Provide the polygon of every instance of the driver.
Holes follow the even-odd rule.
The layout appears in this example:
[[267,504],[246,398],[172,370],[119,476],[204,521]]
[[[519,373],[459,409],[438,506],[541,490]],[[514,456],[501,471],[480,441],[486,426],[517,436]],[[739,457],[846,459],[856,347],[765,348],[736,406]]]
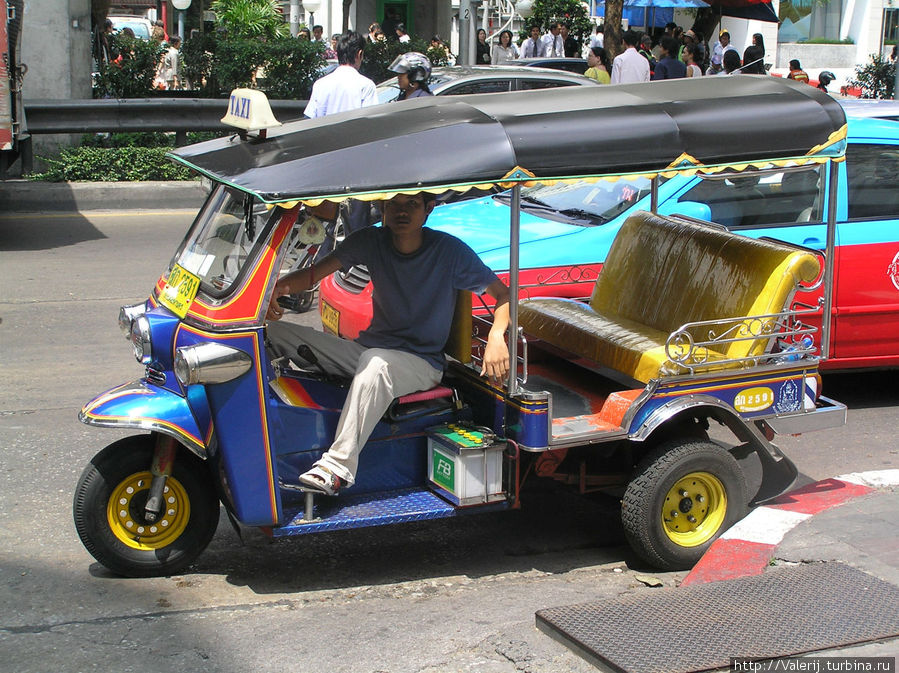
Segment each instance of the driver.
[[[504,335],[509,321],[509,288],[459,238],[423,227],[435,204],[435,196],[423,193],[411,195],[400,194],[382,204],[384,226],[361,229],[344,240],[332,254],[311,267],[290,273],[278,280],[267,313],[269,342],[274,355],[285,356],[304,367],[317,363],[327,373],[353,377],[331,447],[299,481],[306,487],[331,496],[354,483],[359,455],[373,429],[394,398],[433,387],[441,380],[445,363],[443,349],[449,335],[457,291],[486,292],[496,300],[493,323],[485,349],[481,373],[499,384],[509,371],[509,354]],[[354,342],[299,325],[277,322],[284,313],[276,298],[302,292],[327,275],[356,264],[367,265],[373,284],[373,317],[370,325]],[[306,361],[297,355],[297,344],[306,344],[314,357]]]

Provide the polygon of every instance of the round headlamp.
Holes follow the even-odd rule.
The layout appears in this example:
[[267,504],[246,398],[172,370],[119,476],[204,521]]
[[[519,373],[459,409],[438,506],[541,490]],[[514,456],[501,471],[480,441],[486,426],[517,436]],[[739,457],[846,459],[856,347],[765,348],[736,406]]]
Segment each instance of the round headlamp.
[[150,332],[150,321],[145,315],[141,315],[131,321],[130,334],[130,338],[135,357],[139,363],[146,365],[150,363],[152,359],[152,354]]
[[118,322],[119,326],[122,331],[125,338],[130,340],[132,324],[133,320],[139,316],[144,315],[146,311],[146,307],[145,303],[135,304],[136,305],[121,306],[118,317]]

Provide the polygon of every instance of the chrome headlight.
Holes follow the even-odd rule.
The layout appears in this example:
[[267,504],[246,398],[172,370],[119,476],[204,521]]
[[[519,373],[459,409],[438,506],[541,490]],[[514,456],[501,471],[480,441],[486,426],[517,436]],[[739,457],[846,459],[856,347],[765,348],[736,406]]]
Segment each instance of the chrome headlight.
[[184,385],[224,383],[238,377],[250,369],[252,365],[252,358],[245,352],[225,345],[214,343],[205,343],[197,345],[182,347],[176,349],[174,365],[174,372],[180,383]]
[[132,322],[138,317],[146,314],[146,307],[145,303],[138,304],[121,307],[118,317],[118,324],[126,339],[131,339],[131,334]]
[[138,362],[145,365],[149,364],[152,359],[152,353],[150,333],[150,322],[146,315],[140,315],[131,322],[130,331],[130,338],[134,354]]

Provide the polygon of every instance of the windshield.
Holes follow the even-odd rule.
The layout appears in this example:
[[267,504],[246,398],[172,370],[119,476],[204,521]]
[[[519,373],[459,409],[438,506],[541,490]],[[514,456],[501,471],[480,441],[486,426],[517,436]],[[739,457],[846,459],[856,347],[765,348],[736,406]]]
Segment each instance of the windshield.
[[[530,187],[521,189],[521,199],[522,209],[552,220],[571,222],[587,226],[604,224],[626,210],[650,192],[651,181],[647,178],[641,177],[628,177],[613,181],[600,180],[595,182],[560,183],[555,185]],[[512,197],[508,192],[495,197],[504,203],[508,203]]]
[[216,298],[225,296],[246,267],[250,266],[256,255],[257,248],[267,237],[267,225],[280,208],[272,209],[247,194],[219,185],[206,202],[191,232],[172,262],[200,278],[200,288],[207,294]]

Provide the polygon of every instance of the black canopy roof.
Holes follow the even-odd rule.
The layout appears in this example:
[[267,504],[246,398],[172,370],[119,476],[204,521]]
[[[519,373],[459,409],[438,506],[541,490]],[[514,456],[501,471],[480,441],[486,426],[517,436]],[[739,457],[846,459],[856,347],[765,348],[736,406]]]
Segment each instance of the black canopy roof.
[[706,166],[735,165],[771,159],[840,154],[845,136],[845,116],[836,100],[811,86],[770,76],[707,77],[618,86],[570,87],[540,91],[422,98],[290,123],[270,132],[268,139],[242,141],[236,137],[219,139],[175,150],[170,156],[210,177],[256,195],[269,202],[357,195],[376,195],[408,190],[494,184],[528,178],[522,169],[542,180],[639,172],[657,172],[687,161]]

